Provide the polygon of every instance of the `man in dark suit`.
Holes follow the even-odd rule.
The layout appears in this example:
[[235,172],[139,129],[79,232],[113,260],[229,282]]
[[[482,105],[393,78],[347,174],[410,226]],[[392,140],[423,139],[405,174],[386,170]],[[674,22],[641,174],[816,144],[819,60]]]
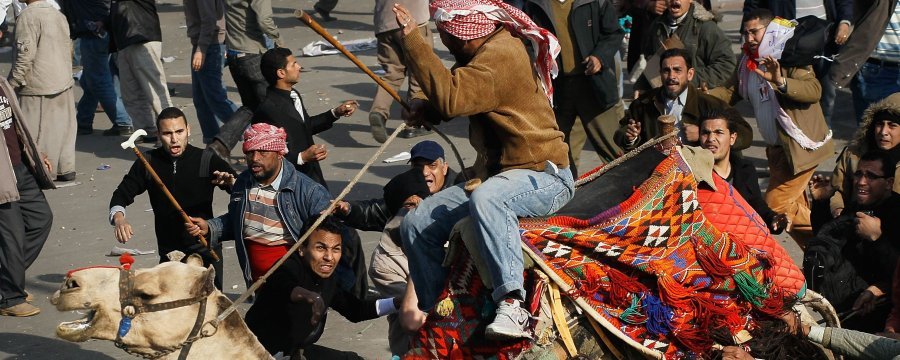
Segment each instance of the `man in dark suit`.
[[345,101],[335,108],[314,116],[308,114],[298,91],[292,87],[299,82],[301,67],[288,48],[275,48],[267,51],[262,57],[260,67],[262,73],[269,85],[266,98],[254,112],[253,123],[268,123],[285,129],[288,137],[288,154],[284,157],[293,164],[298,170],[324,186],[327,186],[318,162],[327,158],[327,150],[324,145],[315,144],[312,136],[331,128],[334,122],[342,116],[350,117],[358,107],[358,103],[354,100]]

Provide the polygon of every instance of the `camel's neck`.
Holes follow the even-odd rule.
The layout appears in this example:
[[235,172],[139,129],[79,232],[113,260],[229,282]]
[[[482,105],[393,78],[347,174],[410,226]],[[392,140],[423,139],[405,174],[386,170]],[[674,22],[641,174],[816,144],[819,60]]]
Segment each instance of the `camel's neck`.
[[[274,359],[259,342],[256,337],[249,329],[241,318],[240,313],[235,311],[230,314],[225,320],[220,323],[214,335],[200,339],[194,342],[188,355],[188,359],[215,359],[219,358],[226,359]],[[205,322],[213,320],[219,314],[231,305],[231,301],[216,291],[217,296],[209,305]],[[175,360],[180,356],[178,351],[164,358]]]

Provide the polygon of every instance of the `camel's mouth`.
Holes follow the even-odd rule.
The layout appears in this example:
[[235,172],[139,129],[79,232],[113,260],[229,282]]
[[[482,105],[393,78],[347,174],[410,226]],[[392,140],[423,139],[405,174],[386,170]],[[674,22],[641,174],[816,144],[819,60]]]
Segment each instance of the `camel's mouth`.
[[80,319],[72,321],[60,323],[56,331],[58,337],[69,341],[78,342],[87,341],[90,337],[97,318],[95,309],[85,309],[82,311],[75,311],[79,313],[86,311],[86,316]]

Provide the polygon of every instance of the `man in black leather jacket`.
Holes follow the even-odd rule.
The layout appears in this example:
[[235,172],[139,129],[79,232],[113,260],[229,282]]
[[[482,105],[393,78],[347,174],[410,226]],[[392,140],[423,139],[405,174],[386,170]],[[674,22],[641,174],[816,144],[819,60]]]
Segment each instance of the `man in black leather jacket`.
[[106,26],[111,35],[111,48],[118,53],[117,58],[120,79],[122,100],[126,110],[131,117],[135,129],[145,129],[149,135],[145,136],[144,141],[154,143],[158,140],[155,120],[161,111],[172,106],[166,82],[166,78],[161,59],[162,36],[159,18],[154,0],[130,0],[128,1],[112,1],[110,11],[110,24]]

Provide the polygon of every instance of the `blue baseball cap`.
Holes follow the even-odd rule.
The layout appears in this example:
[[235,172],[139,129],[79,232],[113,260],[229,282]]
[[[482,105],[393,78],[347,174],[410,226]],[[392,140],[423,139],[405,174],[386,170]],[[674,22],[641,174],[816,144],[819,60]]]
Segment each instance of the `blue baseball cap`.
[[410,161],[420,158],[432,162],[440,158],[444,158],[444,150],[436,141],[426,140],[415,144],[410,151],[411,156]]

